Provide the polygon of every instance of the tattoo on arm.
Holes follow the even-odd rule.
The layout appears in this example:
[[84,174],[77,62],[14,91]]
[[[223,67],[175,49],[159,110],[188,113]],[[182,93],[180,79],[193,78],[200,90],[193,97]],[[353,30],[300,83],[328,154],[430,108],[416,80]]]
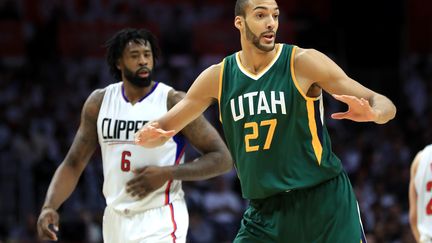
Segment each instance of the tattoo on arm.
[[99,112],[100,107],[104,94],[104,90],[95,90],[89,97],[86,101],[83,107],[80,121],[80,125],[72,144],[70,149],[64,161],[65,165],[73,167],[81,171],[84,169],[96,148],[98,143],[97,128],[97,119]]
[[85,103],[82,112],[80,125],[70,149],[64,160],[57,169],[52,179],[45,198],[44,207],[49,207],[57,210],[63,202],[67,199],[75,188],[81,174],[87,164],[97,145],[97,139],[96,122],[101,101],[103,96],[103,92],[95,91],[89,97]]
[[[233,165],[232,159],[226,146],[222,139],[214,127],[201,115],[182,130],[181,133],[186,137],[193,147],[203,154],[192,162],[178,166],[174,171],[174,179],[185,180],[194,180],[205,179],[219,175],[230,170]],[[184,97],[184,93],[173,91],[168,98],[168,109],[178,102]]]

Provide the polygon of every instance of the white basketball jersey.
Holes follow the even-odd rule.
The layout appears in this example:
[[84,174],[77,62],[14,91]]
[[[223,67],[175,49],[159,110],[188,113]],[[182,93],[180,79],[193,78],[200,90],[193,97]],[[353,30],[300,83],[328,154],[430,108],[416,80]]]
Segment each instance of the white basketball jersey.
[[414,181],[417,194],[417,217],[418,229],[422,238],[432,238],[432,144],[424,148],[420,155],[420,159]]
[[181,188],[181,181],[176,180],[167,182],[160,188],[150,194],[141,200],[126,193],[126,183],[134,177],[133,169],[150,165],[163,166],[168,166],[178,164],[184,162],[184,141],[181,135],[177,135],[162,146],[150,149],[139,146],[134,144],[134,135],[146,122],[157,119],[167,112],[167,101],[168,93],[172,88],[162,83],[156,83],[151,91],[137,103],[133,105],[127,100],[124,92],[123,83],[119,82],[106,87],[106,91],[100,109],[97,124],[98,137],[102,153],[104,178],[103,193],[106,199],[107,206],[113,208],[117,211],[123,212],[127,214],[146,210],[166,205],[177,199],[183,199],[184,194]]

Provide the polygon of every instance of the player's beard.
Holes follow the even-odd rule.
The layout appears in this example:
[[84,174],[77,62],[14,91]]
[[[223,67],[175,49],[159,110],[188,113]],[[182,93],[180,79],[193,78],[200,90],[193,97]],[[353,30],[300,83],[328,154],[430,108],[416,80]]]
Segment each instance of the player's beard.
[[[124,75],[127,80],[134,85],[138,87],[149,87],[151,83],[152,79],[152,70],[146,67],[141,67],[143,68],[138,69],[135,73],[129,69],[127,68],[124,69]],[[138,73],[142,71],[144,71],[148,72],[148,76],[146,77],[140,77]]]
[[[269,33],[270,32],[265,32],[260,35],[261,36],[256,36],[251,30],[248,25],[246,21],[245,20],[245,24],[246,38],[250,41],[251,41],[253,45],[254,45],[259,49],[265,52],[269,52],[272,51],[275,47],[275,42],[273,42],[273,45],[269,46],[262,45],[260,42],[261,37],[267,33]],[[271,33],[274,33],[272,30]]]

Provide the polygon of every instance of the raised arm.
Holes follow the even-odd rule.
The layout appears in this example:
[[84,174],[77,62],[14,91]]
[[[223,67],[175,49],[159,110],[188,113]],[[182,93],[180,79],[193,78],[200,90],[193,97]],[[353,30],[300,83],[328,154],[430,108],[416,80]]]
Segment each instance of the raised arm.
[[163,116],[156,121],[149,122],[138,131],[135,137],[136,144],[148,147],[154,147],[162,145],[171,137],[181,130],[187,125],[197,118],[217,99],[219,88],[219,77],[221,68],[221,64],[210,66],[199,75],[190,88],[187,93],[186,96]]
[[321,88],[333,95],[333,97],[347,104],[350,109],[346,112],[336,113],[331,116],[335,119],[348,119],[359,122],[372,121],[381,124],[385,123],[394,118],[396,113],[396,109],[394,105],[388,98],[369,89],[359,83],[348,76],[340,67],[324,54],[314,49],[305,49],[297,48],[294,61],[295,75],[302,91],[306,94],[315,87]]
[[72,193],[76,186],[80,176],[88,163],[89,159],[96,149],[98,142],[96,123],[102,98],[103,98],[103,91],[97,90],[91,94],[85,103],[82,111],[80,125],[72,144],[65,158],[56,171],[50,183],[37,225],[39,237],[45,240],[57,240],[56,234],[47,226],[54,224],[54,229],[58,230],[58,225],[59,217],[56,211],[61,205]]
[[417,225],[417,193],[414,182],[418,166],[420,160],[421,152],[419,152],[416,156],[411,165],[410,173],[409,194],[409,219],[412,232],[417,242],[419,242],[420,238],[420,236]]
[[[148,166],[135,171],[136,176],[127,183],[127,190],[131,195],[143,198],[153,191],[160,187],[166,182],[172,180],[181,180],[185,181],[196,180],[201,180],[211,178],[227,172],[233,168],[233,161],[227,148],[222,139],[214,127],[201,115],[181,130],[181,132],[188,140],[202,155],[193,161],[179,165],[167,166]],[[181,92],[171,91],[168,97],[168,106],[171,107],[180,102],[185,95]]]

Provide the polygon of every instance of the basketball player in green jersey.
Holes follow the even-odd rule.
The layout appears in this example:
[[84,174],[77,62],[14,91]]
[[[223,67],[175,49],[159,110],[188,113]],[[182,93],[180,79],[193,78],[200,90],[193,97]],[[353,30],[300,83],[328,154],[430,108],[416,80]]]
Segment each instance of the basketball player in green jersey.
[[278,25],[279,8],[275,0],[236,0],[234,26],[239,29],[242,50],[225,58],[221,63],[211,66],[201,73],[190,88],[185,98],[161,118],[143,127],[136,135],[135,143],[148,147],[159,146],[202,113],[213,102],[219,102],[220,117],[229,148],[234,159],[244,198],[249,199],[250,203],[241,223],[241,227],[234,242],[291,243],[354,243],[365,242],[356,199],[352,187],[340,161],[332,151],[330,139],[323,118],[322,90],[332,94],[334,98],[348,105],[348,111],[332,114],[333,119],[348,119],[359,122],[372,122],[383,124],[395,117],[396,108],[388,98],[369,89],[347,76],[341,68],[325,55],[318,51],[275,42]]

